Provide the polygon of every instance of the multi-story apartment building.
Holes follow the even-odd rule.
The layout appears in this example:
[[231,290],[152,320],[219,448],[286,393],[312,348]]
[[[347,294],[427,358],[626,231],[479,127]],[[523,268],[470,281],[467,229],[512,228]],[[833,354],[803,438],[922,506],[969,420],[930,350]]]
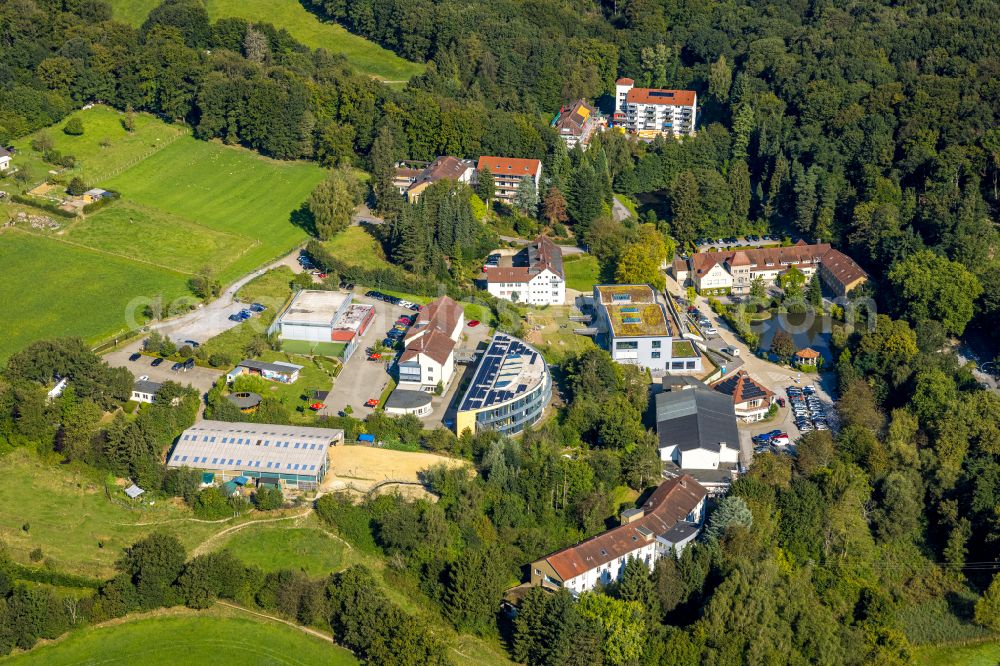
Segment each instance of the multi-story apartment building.
[[533,179],[537,191],[541,183],[542,166],[540,161],[536,159],[514,158],[487,156],[481,156],[477,165],[477,176],[485,169],[489,169],[494,179],[494,196],[499,200],[509,203],[513,202],[523,179],[529,177]]
[[518,434],[541,418],[551,398],[552,381],[549,369],[544,359],[536,349],[517,339],[503,333],[496,333],[481,358],[472,380],[459,404],[456,416],[456,433],[460,435],[466,430],[476,433],[485,430],[494,430],[510,435]]
[[574,596],[619,580],[628,561],[638,558],[652,571],[657,560],[666,555],[677,554],[700,533],[704,519],[707,490],[688,474],[662,482],[640,508],[627,510],[621,514],[621,525],[577,544],[550,554],[532,563],[530,570],[530,584],[551,589],[567,588]]
[[615,109],[614,119],[615,123],[644,138],[652,138],[658,135],[681,136],[694,136],[697,113],[697,95],[695,91],[636,88],[632,79],[622,78],[616,82]]
[[635,365],[661,372],[694,373],[702,371],[702,357],[690,340],[683,339],[680,323],[673,316],[669,315],[665,306],[657,297],[656,293],[649,285],[596,285],[594,289],[595,326],[598,330],[599,341],[605,344],[615,362]]
[[515,302],[538,306],[563,304],[565,300],[565,276],[561,249],[546,236],[541,235],[530,245],[511,257],[502,257],[498,265],[484,267],[487,291],[495,297]]

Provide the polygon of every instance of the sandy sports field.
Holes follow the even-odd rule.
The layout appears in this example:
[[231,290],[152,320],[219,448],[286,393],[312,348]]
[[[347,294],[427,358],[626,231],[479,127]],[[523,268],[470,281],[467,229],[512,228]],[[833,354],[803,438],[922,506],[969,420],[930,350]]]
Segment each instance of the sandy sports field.
[[418,482],[418,472],[440,464],[452,466],[465,466],[468,462],[429,453],[417,452],[406,452],[356,445],[335,446],[329,449],[330,470],[323,484],[323,491],[330,491],[351,487],[363,491],[382,481],[390,480]]

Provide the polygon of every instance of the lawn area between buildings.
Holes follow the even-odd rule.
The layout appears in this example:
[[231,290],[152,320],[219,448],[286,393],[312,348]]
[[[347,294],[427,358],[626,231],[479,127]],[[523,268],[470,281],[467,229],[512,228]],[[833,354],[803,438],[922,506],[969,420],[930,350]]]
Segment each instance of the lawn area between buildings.
[[578,353],[596,346],[591,337],[574,334],[573,330],[587,325],[568,320],[571,310],[570,306],[550,306],[541,310],[529,310],[525,324],[526,333],[525,340],[538,348],[549,363],[553,363],[567,355]]
[[[424,71],[425,65],[408,61],[364,38],[351,33],[337,23],[321,21],[318,17],[308,11],[296,0],[204,0],[211,20],[227,17],[238,17],[257,22],[267,22],[278,28],[284,28],[297,40],[312,48],[323,48],[333,53],[342,54],[357,71],[388,81],[403,83]],[[143,23],[150,10],[160,4],[160,0],[110,0],[116,19],[138,26]]]
[[[129,315],[134,297],[161,294],[168,300],[188,294],[186,275],[147,264],[140,264],[122,257],[19,231],[7,230],[0,234],[0,254],[3,258],[3,279],[0,283],[0,303],[6,304],[4,335],[0,337],[0,361],[39,338],[76,335],[94,342],[114,334],[127,332],[132,326]],[[141,306],[135,316],[141,321]]]
[[346,343],[324,342],[315,342],[296,340],[283,340],[281,349],[285,352],[310,356],[318,355],[333,358],[341,358],[346,347]]
[[600,283],[600,267],[596,257],[589,255],[572,255],[564,258],[564,268],[567,288],[586,293],[591,293],[594,285]]
[[167,609],[77,631],[52,644],[41,646],[27,653],[0,660],[2,664],[61,666],[73,664],[216,664],[226,655],[239,655],[239,661],[248,664],[327,664],[333,666],[345,666],[359,663],[349,651],[322,639],[285,624],[235,609],[218,605],[205,611],[193,611],[182,608]]

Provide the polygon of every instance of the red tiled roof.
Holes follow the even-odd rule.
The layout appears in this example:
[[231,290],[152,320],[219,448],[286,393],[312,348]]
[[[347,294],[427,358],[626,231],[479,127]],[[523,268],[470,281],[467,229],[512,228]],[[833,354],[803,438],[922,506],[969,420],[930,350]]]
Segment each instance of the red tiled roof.
[[412,340],[435,330],[450,338],[459,320],[464,314],[462,306],[448,296],[442,296],[427,304],[421,310],[413,324],[404,337],[404,343],[408,344]]
[[536,275],[547,269],[564,279],[565,278],[561,248],[557,245],[547,236],[539,235],[534,242],[525,249],[528,256],[528,266],[506,267],[487,267],[487,282],[493,283],[506,282],[524,283],[528,282]]
[[627,93],[626,100],[628,103],[639,104],[651,104],[675,106],[694,106],[697,94],[693,91],[681,90],[670,90],[643,88],[633,88]]
[[587,123],[595,117],[596,113],[595,109],[583,100],[578,100],[571,109],[560,115],[558,121],[553,125],[560,134],[578,136],[583,136]]
[[649,542],[640,527],[656,536],[664,534],[690,514],[707,495],[707,491],[692,476],[685,475],[663,482],[643,505],[644,515],[633,522],[614,528],[580,543],[553,553],[543,558],[564,581],[575,577],[587,571],[624,556]]
[[616,81],[616,85],[634,85],[634,80],[626,77],[622,77]]
[[805,348],[796,352],[794,356],[801,358],[807,358],[811,359],[818,358],[821,354],[815,350],[811,348]]
[[494,176],[505,177],[515,177],[534,176],[540,172],[541,162],[536,159],[514,158],[487,156],[481,156],[478,161],[477,170],[481,171],[487,167]]
[[740,370],[736,373],[711,384],[711,388],[723,394],[732,396],[734,404],[739,404],[752,399],[773,397],[774,393],[749,376],[746,370]]
[[838,250],[832,248],[823,256],[822,265],[825,272],[826,272],[846,288],[851,286],[856,282],[867,278],[867,273],[852,259]]
[[492,283],[527,283],[533,276],[529,268],[525,267],[504,268],[500,267],[489,267],[487,270],[487,282]]
[[691,257],[691,263],[694,274],[698,276],[703,275],[715,265],[726,262],[732,265],[738,254],[747,257],[751,268],[768,268],[780,270],[783,264],[810,264],[814,262],[822,261],[824,256],[830,252],[831,246],[825,243],[811,245],[800,243],[796,245],[787,247],[756,248],[725,252],[712,252],[694,253]]
[[730,266],[749,266],[751,263],[750,259],[744,251],[736,251],[731,260],[728,262]]
[[416,358],[418,354],[424,354],[440,364],[444,364],[457,343],[446,334],[436,329],[422,335],[409,343],[398,361],[403,362]]

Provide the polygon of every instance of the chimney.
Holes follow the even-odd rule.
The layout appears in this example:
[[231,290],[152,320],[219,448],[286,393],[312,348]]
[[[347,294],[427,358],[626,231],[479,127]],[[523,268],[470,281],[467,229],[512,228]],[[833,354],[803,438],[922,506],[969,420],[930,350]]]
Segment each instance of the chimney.
[[622,512],[620,516],[620,525],[626,525],[632,523],[644,517],[645,511],[640,508],[635,508],[631,509],[628,509]]

